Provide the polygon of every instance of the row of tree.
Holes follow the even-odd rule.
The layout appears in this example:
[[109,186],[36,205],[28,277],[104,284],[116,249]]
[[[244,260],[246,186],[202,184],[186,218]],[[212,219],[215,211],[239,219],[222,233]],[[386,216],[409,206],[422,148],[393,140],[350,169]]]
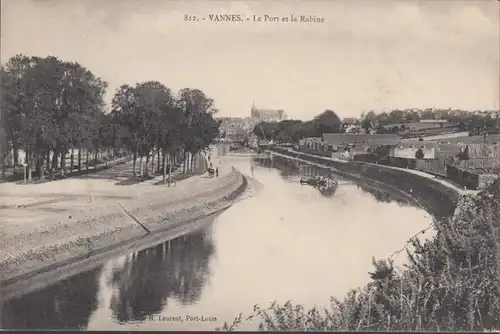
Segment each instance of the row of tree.
[[[136,162],[138,158],[146,160],[145,172],[147,177],[150,161],[152,173],[163,168],[164,179],[173,156],[183,155],[186,172],[194,155],[208,147],[218,135],[219,124],[213,117],[217,111],[212,100],[199,89],[182,89],[177,95],[159,81],[142,82],[135,85],[123,85],[115,92],[109,112],[104,100],[107,83],[83,66],[75,62],[67,62],[51,56],[45,58],[15,55],[1,68],[0,125],[0,161],[4,162],[12,150],[16,162],[20,150],[25,152],[29,179],[33,168],[41,178],[44,171],[64,173],[67,153],[76,150],[78,155],[78,168],[81,169],[81,152],[87,152],[87,167],[90,152],[94,153],[96,158],[99,152],[105,151],[115,155],[119,152],[126,152],[133,156],[134,163],[133,176],[136,177]],[[149,159],[156,156],[158,161],[157,166]],[[74,166],[71,160],[71,171]]]
[[493,116],[493,112],[475,113],[463,110],[453,110],[449,109],[445,110],[438,109],[412,110],[400,110],[396,109],[389,112],[384,112],[377,114],[373,111],[361,115],[360,119],[355,119],[353,123],[358,125],[367,132],[371,130],[375,130],[379,133],[394,133],[403,132],[409,128],[404,124],[418,122],[423,119],[439,119],[448,121],[449,125],[457,128],[461,131],[468,131],[474,134],[480,134],[485,131],[489,133],[498,133],[500,130],[500,118]]
[[370,119],[375,120],[379,123],[384,125],[391,124],[418,122],[423,119],[443,119],[452,122],[459,122],[474,118],[485,118],[490,117],[495,111],[491,110],[487,111],[470,111],[458,109],[442,109],[428,108],[423,110],[419,109],[395,109],[388,112],[377,113],[372,110],[366,113],[362,113],[360,119]]
[[429,109],[423,112],[396,110],[386,113],[376,114],[372,111],[363,115],[358,119],[353,119],[341,121],[337,114],[331,110],[327,110],[309,121],[304,122],[300,120],[286,120],[278,122],[261,122],[254,127],[253,133],[261,140],[273,140],[279,142],[297,142],[299,139],[309,137],[321,137],[322,133],[331,132],[342,133],[348,131],[352,133],[370,133],[374,131],[381,134],[394,133],[392,134],[403,133],[409,129],[408,123],[413,122],[417,122],[421,119],[434,119],[439,118],[447,120],[451,126],[460,131],[469,131],[471,135],[480,135],[488,133],[500,133],[500,118],[496,118],[489,114],[482,115],[463,111],[456,114],[447,114],[442,111]]
[[300,138],[315,137],[321,137],[323,133],[340,132],[342,128],[342,122],[337,114],[331,110],[327,110],[312,119],[304,122],[300,120],[285,120],[278,122],[261,122],[254,127],[253,132],[260,140],[273,140],[279,142],[296,143]]

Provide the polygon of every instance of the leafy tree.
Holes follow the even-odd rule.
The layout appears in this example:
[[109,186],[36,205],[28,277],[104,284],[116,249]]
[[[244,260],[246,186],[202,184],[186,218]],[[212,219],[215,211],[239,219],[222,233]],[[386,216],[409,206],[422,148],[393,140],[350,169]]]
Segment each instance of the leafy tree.
[[264,140],[270,140],[274,139],[275,133],[278,127],[277,123],[272,122],[261,122],[254,126],[253,132],[259,139]]
[[314,118],[313,122],[317,130],[317,134],[321,135],[323,133],[329,133],[333,132],[336,133],[340,132],[340,127],[341,129],[342,122],[338,115],[334,111],[330,110],[327,110],[322,113]]
[[57,169],[57,158],[61,158],[60,172],[64,172],[65,155],[70,150],[81,144],[84,139],[92,137],[96,116],[103,111],[103,96],[107,84],[79,64],[64,62],[53,56],[43,58],[18,55],[10,58],[2,72],[2,112],[5,117],[7,132],[7,139],[14,152],[14,157],[17,162],[19,149],[25,150],[28,179],[31,179],[33,165],[39,177],[43,177],[43,163],[47,163],[47,170]]
[[5,160],[11,148],[11,143],[9,142],[9,138],[12,138],[12,134],[8,134],[9,128],[7,123],[8,109],[8,100],[6,100],[7,96],[7,91],[4,89],[7,78],[7,73],[2,65],[0,71],[0,121],[0,161],[2,164],[2,178],[5,178]]
[[119,140],[124,145],[133,153],[133,178],[136,178],[136,165],[139,152],[142,141],[140,129],[141,124],[141,118],[138,111],[138,94],[136,89],[129,85],[123,85],[118,88],[112,100],[112,107],[115,121],[118,126],[118,132],[120,136]]
[[[184,116],[181,123],[182,133],[181,141],[184,151],[184,172],[188,172],[191,168],[190,164],[192,155],[200,150],[205,148],[212,144],[218,133],[218,128],[219,124],[214,121],[213,116],[217,113],[217,109],[215,108],[213,99],[206,96],[204,92],[198,89],[193,89],[185,88],[179,92],[176,105],[182,112]],[[209,136],[204,135],[200,137],[201,129],[207,128],[208,129],[213,129],[216,123],[217,125],[217,132],[209,131]]]
[[423,148],[419,148],[416,152],[415,154],[415,158],[419,160],[425,159],[424,158],[425,154],[424,153],[422,149]]

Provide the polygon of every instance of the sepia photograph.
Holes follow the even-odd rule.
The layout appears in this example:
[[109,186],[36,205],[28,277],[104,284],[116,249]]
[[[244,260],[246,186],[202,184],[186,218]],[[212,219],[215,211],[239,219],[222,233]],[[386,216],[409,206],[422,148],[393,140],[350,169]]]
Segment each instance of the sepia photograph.
[[0,330],[167,331],[274,331],[435,332],[441,331],[500,332],[500,0],[1,0],[0,83]]

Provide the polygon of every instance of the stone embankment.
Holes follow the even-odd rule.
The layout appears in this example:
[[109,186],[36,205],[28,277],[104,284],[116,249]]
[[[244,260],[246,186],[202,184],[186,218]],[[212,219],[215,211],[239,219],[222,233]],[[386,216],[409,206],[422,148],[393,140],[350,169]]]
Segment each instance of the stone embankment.
[[438,218],[448,217],[453,216],[459,197],[465,191],[442,179],[438,179],[429,174],[405,169],[371,163],[356,161],[344,161],[326,157],[322,157],[281,148],[269,148],[273,153],[281,155],[285,157],[304,161],[322,166],[333,168],[335,173],[342,177],[374,185],[380,183],[394,189],[395,192],[401,193],[412,199],[428,212]]
[[154,185],[155,180],[130,186],[116,186],[115,181],[90,179],[57,181],[46,185],[1,185],[0,190],[0,200],[5,199],[9,196],[16,200],[15,204],[0,209],[1,222],[0,241],[2,248],[0,255],[0,286],[4,287],[39,274],[96,256],[111,249],[135,242],[148,236],[173,229],[221,211],[228,207],[246,190],[247,179],[231,166],[217,160],[213,160],[219,167],[219,177],[210,178],[207,174],[194,176],[173,185]]

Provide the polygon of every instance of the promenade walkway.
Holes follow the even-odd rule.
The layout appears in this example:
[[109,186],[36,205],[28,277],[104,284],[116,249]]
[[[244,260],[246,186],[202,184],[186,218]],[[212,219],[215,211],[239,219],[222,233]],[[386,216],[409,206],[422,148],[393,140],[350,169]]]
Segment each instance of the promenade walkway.
[[[177,210],[188,205],[197,198],[205,198],[210,190],[217,188],[232,171],[232,166],[220,161],[217,157],[213,157],[214,164],[219,164],[219,177],[210,178],[206,173],[193,176],[178,182],[170,187],[166,184],[155,185],[151,181],[124,186],[116,185],[117,181],[131,173],[131,162],[95,173],[90,177],[71,178],[39,184],[24,184],[6,183],[0,184],[0,242],[3,250],[0,256],[0,263],[7,258],[34,248],[55,243],[63,243],[81,236],[85,237],[107,231],[112,224],[104,220],[100,223],[84,223],[90,220],[113,215],[123,215],[123,222],[130,220],[120,209],[118,203],[123,204],[128,210],[155,205],[163,208],[163,212],[170,210]],[[162,176],[157,176],[154,181],[162,180]]]

